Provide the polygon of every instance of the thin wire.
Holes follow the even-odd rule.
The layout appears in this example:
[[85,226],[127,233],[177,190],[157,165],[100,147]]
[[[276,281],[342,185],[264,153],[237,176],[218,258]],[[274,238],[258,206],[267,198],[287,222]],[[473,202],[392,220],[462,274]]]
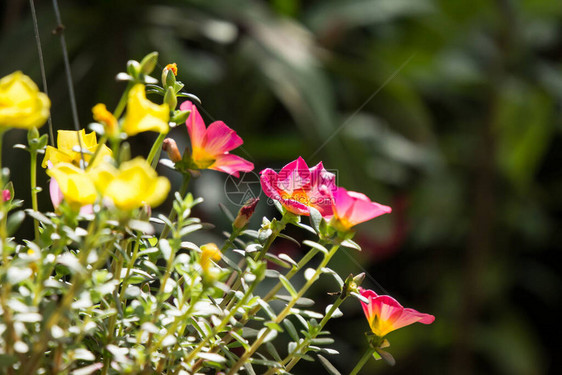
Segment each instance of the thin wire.
[[[44,93],[48,96],[48,89],[47,84],[45,67],[40,37],[36,12],[34,0],[29,0],[32,16],[34,27],[34,31],[35,37],[38,53],[39,58],[41,75],[42,79]],[[53,129],[52,118],[49,114],[48,121],[49,131],[49,135],[51,146],[54,146],[54,136]]]
[[83,168],[85,163],[84,160],[84,156],[82,147],[82,143],[79,132],[81,128],[79,123],[77,107],[73,85],[72,77],[71,72],[66,43],[64,33],[64,26],[63,26],[57,0],[53,0],[53,6],[56,18],[57,24],[57,32],[60,37],[61,45],[62,50],[66,76],[70,99],[74,125],[76,132],[77,130],[78,145],[80,149],[81,161],[81,167]]
[[412,60],[416,53],[413,53],[407,60],[402,63],[400,67],[393,72],[383,83],[380,87],[375,90],[360,106],[355,112],[330,135],[318,149],[307,158],[307,161],[311,159],[315,156],[342,130],[374,97],[391,81],[395,78],[402,69]]

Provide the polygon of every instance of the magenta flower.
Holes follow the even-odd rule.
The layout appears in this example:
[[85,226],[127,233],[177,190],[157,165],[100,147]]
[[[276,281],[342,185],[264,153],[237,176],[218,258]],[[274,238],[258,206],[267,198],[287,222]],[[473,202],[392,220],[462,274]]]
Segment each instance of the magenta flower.
[[[333,204],[332,208],[333,212],[332,222],[336,228],[343,230],[347,230],[356,225],[392,211],[390,207],[371,201],[366,195],[357,192],[349,191],[339,186],[333,193]],[[331,216],[326,214],[327,218]]]
[[278,201],[289,211],[298,215],[309,215],[309,207],[313,207],[319,210],[322,215],[331,215],[332,211],[332,193],[336,190],[335,181],[335,175],[326,171],[321,162],[310,169],[302,157],[298,159],[288,164],[277,173],[273,170],[268,168],[260,172],[260,177],[261,185],[264,192],[268,197]]
[[3,202],[6,202],[10,200],[11,199],[11,195],[10,190],[6,189],[2,190],[2,196]]
[[181,104],[180,109],[184,111],[191,111],[186,123],[188,132],[191,140],[192,150],[191,159],[193,167],[197,169],[211,169],[223,172],[239,177],[239,171],[248,172],[253,170],[254,164],[238,156],[228,153],[243,144],[243,140],[234,131],[221,121],[212,122],[207,129],[205,124],[195,105],[188,101]]
[[403,308],[395,299],[387,295],[378,296],[374,291],[359,288],[361,295],[369,300],[369,305],[361,301],[363,309],[372,331],[375,335],[382,338],[392,331],[417,322],[424,324],[430,324],[434,322],[435,318],[433,315],[422,313],[410,308]]

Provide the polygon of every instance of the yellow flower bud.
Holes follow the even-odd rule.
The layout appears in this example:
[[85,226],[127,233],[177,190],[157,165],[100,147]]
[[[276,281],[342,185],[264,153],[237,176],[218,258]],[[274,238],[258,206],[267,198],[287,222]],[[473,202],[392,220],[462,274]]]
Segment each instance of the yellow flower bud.
[[93,118],[98,122],[104,125],[106,129],[106,133],[111,136],[116,136],[118,131],[118,124],[117,120],[112,113],[107,110],[105,104],[99,103],[92,108]]
[[0,80],[0,128],[5,127],[23,128],[28,129],[41,126],[45,123],[49,116],[50,102],[49,98],[43,93],[39,92],[38,88],[34,82],[20,71],[16,71]]

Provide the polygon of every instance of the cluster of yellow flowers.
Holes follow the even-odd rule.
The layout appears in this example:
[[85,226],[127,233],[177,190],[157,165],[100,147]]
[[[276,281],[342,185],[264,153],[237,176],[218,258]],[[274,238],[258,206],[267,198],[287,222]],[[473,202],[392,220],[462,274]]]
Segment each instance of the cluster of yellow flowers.
[[[92,132],[88,134],[83,130],[77,131],[58,130],[57,147],[47,146],[42,166],[48,168],[47,172],[57,183],[51,185],[51,197],[61,194],[69,205],[75,209],[92,204],[100,198],[110,202],[117,208],[127,211],[145,205],[156,206],[164,201],[170,189],[170,183],[166,177],[159,177],[146,160],[140,157],[122,163],[117,169],[112,158],[112,151],[104,144],[98,144],[96,134]],[[50,102],[48,97],[39,91],[36,85],[29,77],[18,71],[0,80],[0,132],[12,128],[32,129],[42,126],[49,117]],[[170,109],[167,103],[157,105],[146,98],[144,84],[136,84],[129,92],[127,99],[127,111],[120,128],[119,121],[100,103],[93,108],[94,119],[104,125],[108,136],[117,137],[121,131],[130,136],[146,131],[154,131],[164,134],[168,133]],[[59,204],[53,199],[55,205]]]

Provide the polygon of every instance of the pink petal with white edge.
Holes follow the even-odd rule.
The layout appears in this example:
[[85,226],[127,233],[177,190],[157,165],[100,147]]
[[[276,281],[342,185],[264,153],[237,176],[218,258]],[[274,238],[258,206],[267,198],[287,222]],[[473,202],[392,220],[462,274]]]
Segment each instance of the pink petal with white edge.
[[277,173],[273,170],[269,168],[260,171],[260,182],[262,189],[266,196],[275,200],[282,200],[279,192],[277,189],[277,181],[278,177]]
[[206,127],[204,122],[196,107],[191,101],[186,101],[181,104],[180,109],[184,111],[192,111],[186,121],[187,128],[191,141],[192,147],[204,148],[203,147],[205,143],[206,135]]
[[238,136],[236,132],[221,121],[215,121],[207,127],[206,138],[205,151],[212,155],[220,155],[232,150],[243,144],[242,138]]
[[219,171],[227,173],[236,177],[239,177],[239,172],[251,172],[254,168],[254,164],[236,155],[228,154],[224,154],[222,155],[218,155],[216,160],[210,168]]
[[302,157],[298,157],[295,161],[291,162],[282,168],[278,175],[278,188],[290,194],[294,191],[300,189],[309,184],[310,180],[310,172],[308,167],[306,163]]

